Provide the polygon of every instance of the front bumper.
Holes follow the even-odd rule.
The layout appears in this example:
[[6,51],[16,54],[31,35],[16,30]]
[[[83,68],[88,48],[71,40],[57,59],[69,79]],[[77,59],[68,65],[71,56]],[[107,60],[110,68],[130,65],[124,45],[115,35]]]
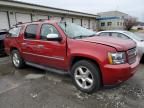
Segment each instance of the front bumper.
[[115,65],[111,65],[109,64],[105,65],[103,69],[104,69],[102,75],[103,73],[103,84],[106,85],[116,85],[121,83],[127,80],[134,75],[137,70],[139,64],[140,58],[139,60],[138,56],[135,63],[131,65],[127,64]]

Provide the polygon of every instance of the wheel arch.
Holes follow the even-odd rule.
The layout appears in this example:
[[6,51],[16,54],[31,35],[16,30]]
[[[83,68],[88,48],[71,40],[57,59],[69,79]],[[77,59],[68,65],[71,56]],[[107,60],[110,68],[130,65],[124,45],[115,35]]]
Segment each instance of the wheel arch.
[[72,58],[70,64],[70,71],[72,67],[72,66],[77,62],[81,60],[86,60],[90,61],[95,64],[98,68],[99,69],[99,73],[101,81],[101,85],[103,86],[103,78],[102,73],[99,62],[92,58],[87,57],[83,56],[75,56],[73,57]]
[[20,50],[16,47],[11,47],[10,49],[10,53],[14,50],[18,50],[18,51]]

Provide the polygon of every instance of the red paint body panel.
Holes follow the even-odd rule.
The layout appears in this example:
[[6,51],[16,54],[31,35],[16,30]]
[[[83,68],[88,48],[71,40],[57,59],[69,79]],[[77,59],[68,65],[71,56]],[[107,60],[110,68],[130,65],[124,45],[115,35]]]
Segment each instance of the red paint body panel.
[[138,57],[135,63],[131,65],[127,64],[116,65],[112,65],[106,64],[102,69],[104,73],[103,74],[103,80],[104,78],[103,83],[106,85],[111,85],[118,84],[127,80],[134,75],[137,70],[139,62],[139,58]]
[[[67,37],[63,30],[59,27],[57,23],[53,23],[48,21],[49,22],[40,22],[34,23],[39,25],[37,29],[37,36],[36,40],[28,40],[24,39],[24,32],[26,28],[27,24],[22,25],[24,26],[20,33],[20,36],[16,38],[12,38],[8,37],[5,40],[5,49],[8,54],[9,54],[12,47],[17,48],[20,52],[25,61],[36,63],[41,65],[48,66],[55,68],[69,71],[71,66],[70,66],[73,59],[73,58],[78,57],[82,57],[87,58],[93,60],[98,63],[99,66],[101,71],[103,84],[106,85],[110,85],[117,84],[126,80],[130,78],[134,74],[139,63],[139,59],[137,59],[135,63],[131,65],[127,63],[126,64],[116,65],[110,65],[108,59],[108,52],[126,51],[131,48],[136,47],[136,44],[132,41],[128,40],[122,40],[118,38],[96,37],[92,37],[81,39],[71,39]],[[57,41],[46,41],[40,40],[40,33],[41,27],[43,23],[48,23],[53,25],[58,30],[59,34],[62,39],[63,40],[59,42]],[[43,45],[43,48],[39,48],[38,45]]]
[[125,39],[120,39],[119,41],[119,39],[115,37],[116,38],[112,37],[108,37],[104,36],[99,37],[97,36],[95,37],[85,38],[82,40],[90,42],[94,42],[107,45],[115,47],[117,50],[118,51],[126,51],[131,48],[135,47],[135,44],[133,43],[134,42],[127,39],[123,40]]

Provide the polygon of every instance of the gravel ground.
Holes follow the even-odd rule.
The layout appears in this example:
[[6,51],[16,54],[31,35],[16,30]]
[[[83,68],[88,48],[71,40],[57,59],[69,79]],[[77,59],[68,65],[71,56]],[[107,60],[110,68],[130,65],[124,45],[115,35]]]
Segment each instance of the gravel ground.
[[130,79],[124,83],[119,86],[112,88],[104,88],[93,94],[89,95],[81,92],[77,90],[73,84],[71,79],[69,76],[65,75],[60,75],[48,72],[34,68],[30,67],[26,67],[25,69],[19,70],[15,69],[10,62],[8,57],[0,58],[0,108],[137,108],[143,108],[144,106],[144,64],[140,65],[137,73]]

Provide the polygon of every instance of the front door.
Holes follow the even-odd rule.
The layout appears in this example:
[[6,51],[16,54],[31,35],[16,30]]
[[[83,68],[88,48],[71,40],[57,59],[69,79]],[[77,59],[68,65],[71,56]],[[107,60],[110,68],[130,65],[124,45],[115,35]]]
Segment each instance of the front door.
[[66,65],[66,44],[65,40],[59,41],[51,41],[47,39],[47,35],[50,34],[56,34],[60,36],[61,36],[57,29],[53,25],[46,23],[47,24],[43,24],[41,27],[40,36],[40,40],[37,42],[38,46],[38,50],[37,54],[39,55],[40,59],[40,63],[43,65],[56,68],[61,69],[65,69]]

